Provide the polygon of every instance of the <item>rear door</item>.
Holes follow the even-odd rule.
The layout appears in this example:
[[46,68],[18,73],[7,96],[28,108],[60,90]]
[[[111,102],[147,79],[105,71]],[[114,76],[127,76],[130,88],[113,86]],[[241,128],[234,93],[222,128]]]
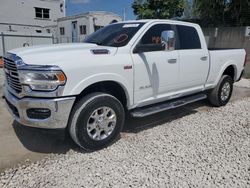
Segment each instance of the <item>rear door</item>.
[[206,81],[209,68],[209,56],[207,48],[202,48],[201,41],[198,33],[195,27],[189,26],[180,25],[176,25],[176,29],[178,34],[178,41],[179,49],[178,51],[180,59],[180,76],[179,74],[180,85],[181,89],[188,92],[194,92],[203,90]]

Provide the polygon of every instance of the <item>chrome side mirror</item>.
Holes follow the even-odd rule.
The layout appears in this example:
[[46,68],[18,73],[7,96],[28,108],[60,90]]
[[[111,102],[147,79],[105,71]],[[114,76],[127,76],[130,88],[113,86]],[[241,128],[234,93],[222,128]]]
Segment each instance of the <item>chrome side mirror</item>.
[[169,30],[167,31],[163,31],[161,34],[161,42],[164,48],[163,47],[164,51],[171,51],[175,50],[175,32],[173,30]]

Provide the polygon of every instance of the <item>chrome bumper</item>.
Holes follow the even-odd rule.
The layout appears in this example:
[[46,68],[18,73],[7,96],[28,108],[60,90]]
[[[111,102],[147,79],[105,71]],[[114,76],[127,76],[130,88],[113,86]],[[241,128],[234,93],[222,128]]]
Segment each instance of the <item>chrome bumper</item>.
[[[14,96],[4,87],[4,96],[6,103],[6,105],[9,111],[15,119],[15,120],[21,124],[32,127],[50,129],[59,129],[66,128],[71,110],[74,102],[75,101],[75,97],[58,98],[52,99],[27,98],[19,99]],[[27,114],[27,110],[33,108],[42,108],[49,109],[51,113],[51,115],[46,119],[34,119],[29,118]]]

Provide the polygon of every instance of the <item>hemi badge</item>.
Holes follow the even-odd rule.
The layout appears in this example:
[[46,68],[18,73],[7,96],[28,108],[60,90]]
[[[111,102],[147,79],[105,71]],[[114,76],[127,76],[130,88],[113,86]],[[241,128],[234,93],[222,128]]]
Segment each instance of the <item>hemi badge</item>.
[[132,65],[126,65],[128,66],[124,66],[124,70],[131,69],[132,69]]

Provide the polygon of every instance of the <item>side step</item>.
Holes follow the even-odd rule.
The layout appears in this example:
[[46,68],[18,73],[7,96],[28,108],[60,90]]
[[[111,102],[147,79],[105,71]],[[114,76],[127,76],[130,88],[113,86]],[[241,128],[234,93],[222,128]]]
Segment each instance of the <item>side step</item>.
[[191,103],[208,98],[206,94],[196,94],[198,95],[193,95],[188,97],[184,97],[179,99],[174,100],[165,102],[166,103],[159,103],[152,106],[135,109],[135,110],[131,112],[131,114],[133,117],[137,117],[139,118],[151,115],[157,113],[167,110],[175,108],[186,105],[187,104]]

